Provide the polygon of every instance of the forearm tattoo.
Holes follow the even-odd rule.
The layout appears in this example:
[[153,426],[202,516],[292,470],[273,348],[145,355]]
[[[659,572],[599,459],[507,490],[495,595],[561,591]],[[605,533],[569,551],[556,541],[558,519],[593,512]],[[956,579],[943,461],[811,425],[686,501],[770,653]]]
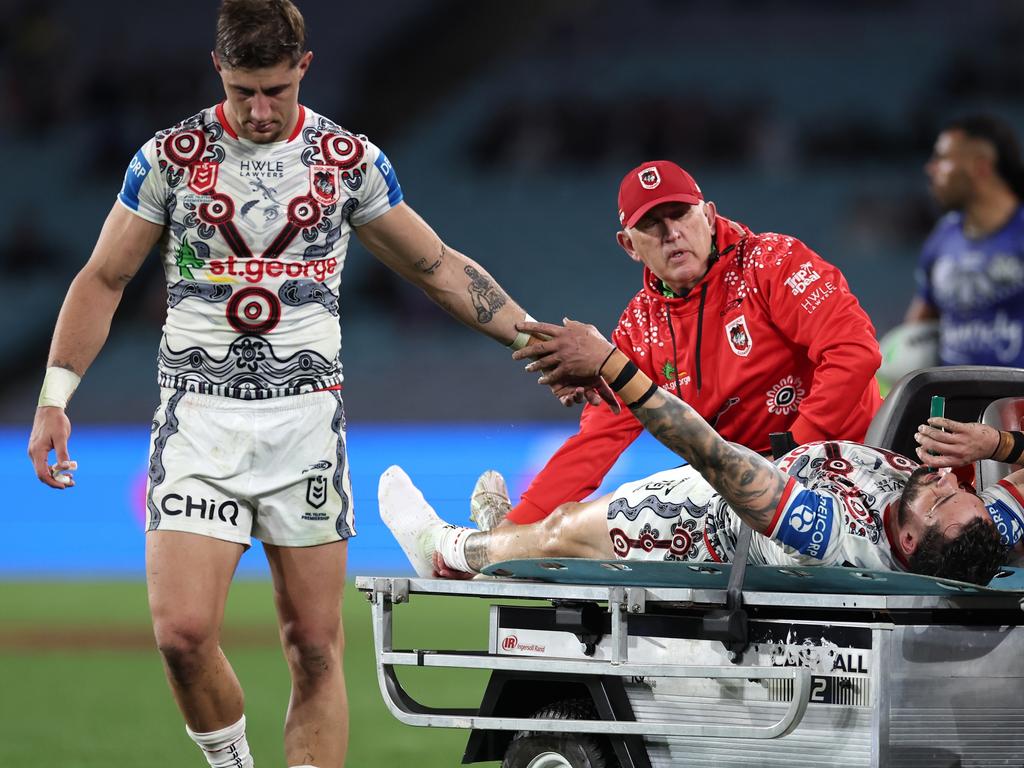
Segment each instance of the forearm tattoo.
[[469,534],[465,542],[465,549],[464,551],[467,563],[473,571],[480,572],[488,565],[492,562],[489,544],[491,537],[488,533],[484,532]]
[[492,283],[490,279],[478,271],[475,267],[467,265],[464,270],[470,279],[468,289],[472,302],[477,314],[477,320],[481,325],[489,323],[494,317],[495,313],[505,305],[507,298],[503,291]]
[[740,517],[756,531],[765,532],[770,524],[787,482],[787,476],[773,464],[751,450],[723,439],[689,406],[682,401],[659,391],[642,406],[633,409],[636,416],[651,434],[667,447],[685,458],[723,497]]
[[442,242],[440,252],[437,258],[432,263],[428,263],[428,259],[424,258],[419,260],[415,263],[415,267],[420,271],[431,276],[439,268],[447,252],[446,247]]

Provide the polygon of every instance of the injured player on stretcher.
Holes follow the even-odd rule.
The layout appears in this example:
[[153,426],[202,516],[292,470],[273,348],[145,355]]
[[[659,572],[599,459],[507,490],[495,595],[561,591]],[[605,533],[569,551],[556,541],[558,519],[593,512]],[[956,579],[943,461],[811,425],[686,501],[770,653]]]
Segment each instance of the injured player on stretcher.
[[[977,494],[947,469],[933,470],[892,452],[846,441],[814,442],[795,448],[774,463],[747,448],[725,441],[686,403],[656,387],[592,327],[568,320],[564,326],[533,322],[522,329],[551,337],[521,351],[517,356],[538,359],[527,370],[556,371],[559,376],[601,373],[641,422],[659,440],[689,463],[624,485],[611,494],[595,500],[564,504],[548,517],[533,525],[503,526],[487,531],[448,525],[437,515],[401,468],[391,467],[382,475],[379,488],[380,512],[420,576],[458,577],[482,571],[489,564],[512,559],[570,557],[731,562],[742,522],[754,529],[749,562],[765,565],[844,565],[877,570],[901,570],[986,585],[1004,561],[1024,553],[1024,469]],[[493,505],[509,504],[493,473],[474,502]]]

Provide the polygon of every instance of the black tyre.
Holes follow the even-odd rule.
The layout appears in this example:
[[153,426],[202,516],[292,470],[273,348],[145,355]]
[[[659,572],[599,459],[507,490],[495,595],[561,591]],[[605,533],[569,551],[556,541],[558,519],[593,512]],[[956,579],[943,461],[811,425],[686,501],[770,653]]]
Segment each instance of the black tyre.
[[[501,768],[618,768],[619,764],[606,738],[594,734],[556,733],[521,731],[515,735],[506,752]],[[586,700],[576,699],[554,703],[535,712],[534,717],[547,719],[590,720],[598,718],[592,703]]]

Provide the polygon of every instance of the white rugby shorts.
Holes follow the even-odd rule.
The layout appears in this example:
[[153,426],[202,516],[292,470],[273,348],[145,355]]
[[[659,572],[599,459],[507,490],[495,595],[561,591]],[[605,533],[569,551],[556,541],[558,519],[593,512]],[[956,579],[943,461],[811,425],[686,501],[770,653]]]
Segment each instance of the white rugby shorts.
[[344,409],[340,391],[326,391],[260,400],[243,400],[163,388],[152,426],[147,491],[147,531],[166,530],[189,532],[249,545],[252,537],[269,544],[302,547],[346,539],[355,534],[350,476],[346,453]]
[[611,495],[607,515],[609,535],[615,556],[620,559],[643,560],[674,560],[696,562],[729,562],[735,549],[736,535],[732,527],[732,513],[707,481],[691,466],[682,466],[622,485]]

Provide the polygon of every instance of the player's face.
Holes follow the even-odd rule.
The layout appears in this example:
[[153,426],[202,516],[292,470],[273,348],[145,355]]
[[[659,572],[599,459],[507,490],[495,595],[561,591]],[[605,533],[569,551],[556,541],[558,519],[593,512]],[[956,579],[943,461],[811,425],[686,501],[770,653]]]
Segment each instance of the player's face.
[[711,249],[714,214],[714,207],[709,204],[691,205],[679,202],[666,202],[652,208],[634,226],[618,234],[618,241],[633,259],[645,265],[677,294],[682,294],[694,287],[707,272]]
[[221,64],[214,55],[214,62],[223,82],[227,100],[226,108],[233,127],[240,137],[258,143],[268,143],[286,139],[297,121],[299,84],[308,68],[312,55],[308,51],[294,67],[286,58],[274,66],[256,69],[229,68]]
[[966,524],[978,517],[991,522],[991,517],[986,509],[982,500],[966,486],[959,485],[957,477],[951,472],[937,472],[915,473],[911,482],[919,484],[919,492],[911,507],[912,516],[926,529],[936,524],[947,540],[958,536]]
[[929,187],[934,198],[944,210],[960,210],[967,204],[973,188],[973,182],[968,170],[972,158],[967,135],[957,130],[941,132],[936,141],[932,155],[925,167],[930,182]]

